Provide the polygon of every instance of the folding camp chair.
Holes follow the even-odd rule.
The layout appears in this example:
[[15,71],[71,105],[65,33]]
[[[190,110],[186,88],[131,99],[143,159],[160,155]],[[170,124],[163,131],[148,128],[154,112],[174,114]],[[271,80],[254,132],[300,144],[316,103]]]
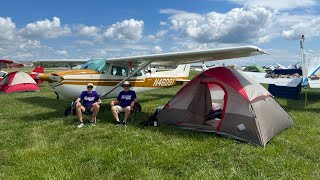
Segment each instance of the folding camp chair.
[[[76,115],[76,104],[74,100],[69,107],[65,110],[64,115],[67,116],[71,114],[74,115]],[[93,112],[89,111],[85,110],[87,111],[82,112],[83,118],[84,119],[88,119],[90,122],[92,115]],[[100,105],[100,110],[101,108],[102,102]],[[81,103],[83,103],[82,100]]]
[[[141,112],[141,107],[140,103],[135,103],[134,107],[132,108],[130,113],[129,120],[130,118],[130,123],[133,123],[136,119],[136,114],[139,112]],[[125,112],[120,112],[119,114],[118,112],[119,119],[122,120],[123,120],[125,116]]]

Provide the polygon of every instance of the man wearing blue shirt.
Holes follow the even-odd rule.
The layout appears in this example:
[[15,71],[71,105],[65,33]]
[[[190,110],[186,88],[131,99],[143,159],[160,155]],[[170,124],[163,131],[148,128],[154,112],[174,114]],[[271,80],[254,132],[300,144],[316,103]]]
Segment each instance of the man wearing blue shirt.
[[[82,92],[75,102],[76,104],[76,108],[77,114],[79,118],[79,122],[77,127],[79,128],[83,127],[83,124],[82,113],[86,111],[87,112],[92,112],[92,117],[90,123],[90,125],[95,126],[96,121],[96,117],[99,111],[101,100],[97,92],[95,91],[93,91],[93,85],[92,83],[88,83],[87,86],[87,91],[82,91]],[[82,101],[82,105],[81,103],[80,101]]]
[[127,81],[125,81],[122,86],[124,89],[124,90],[120,92],[116,100],[112,101],[110,104],[112,113],[116,121],[116,125],[117,125],[121,124],[118,114],[120,112],[125,112],[125,116],[123,121],[122,124],[125,125],[127,124],[127,120],[130,114],[130,113],[134,106],[135,102],[137,102],[137,99],[135,91],[131,90],[130,91],[131,84]]

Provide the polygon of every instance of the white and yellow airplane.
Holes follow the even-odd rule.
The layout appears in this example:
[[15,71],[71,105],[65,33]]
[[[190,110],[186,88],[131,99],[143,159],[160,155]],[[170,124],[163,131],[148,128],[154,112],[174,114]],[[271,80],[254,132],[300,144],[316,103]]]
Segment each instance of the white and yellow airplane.
[[[257,47],[253,46],[240,46],[236,47],[214,49],[199,51],[194,51],[170,53],[146,55],[140,56],[116,58],[104,59],[93,59],[88,61],[78,70],[71,70],[54,72],[43,75],[39,77],[42,81],[47,81],[52,90],[60,96],[70,99],[76,99],[83,90],[85,90],[85,85],[89,82],[94,83],[94,88],[99,94],[101,98],[116,97],[122,89],[120,86],[124,81],[129,81],[132,85],[132,89],[138,93],[176,85],[188,80],[190,68],[190,63],[203,62],[245,57],[262,54],[266,54],[264,51]],[[180,64],[176,69],[169,71],[145,73],[141,70],[150,65],[154,64],[169,65],[176,65]]]

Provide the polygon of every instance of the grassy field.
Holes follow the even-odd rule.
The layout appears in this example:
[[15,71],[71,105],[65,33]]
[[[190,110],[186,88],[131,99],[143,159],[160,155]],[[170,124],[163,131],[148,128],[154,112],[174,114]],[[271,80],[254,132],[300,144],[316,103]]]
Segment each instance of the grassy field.
[[[316,179],[320,179],[320,119],[320,92],[316,90],[309,90],[308,95],[309,105],[305,110],[304,105],[304,96],[302,92],[300,100],[289,100],[277,98],[278,101],[295,121],[295,125],[276,136],[264,148],[210,133],[200,133],[162,125],[158,127],[141,127],[138,122],[147,120],[149,115],[158,106],[164,105],[181,87],[181,86],[141,94],[137,94],[144,111],[138,114],[137,121],[126,126],[116,127],[110,111],[103,107],[98,116],[96,127],[85,126],[81,129],[76,128],[77,118],[73,116],[64,117],[63,111],[71,102],[64,99],[56,99],[54,93],[46,86],[41,86],[41,93],[23,93],[7,95],[0,95],[0,179],[178,179]],[[102,100],[106,104],[111,100]]]

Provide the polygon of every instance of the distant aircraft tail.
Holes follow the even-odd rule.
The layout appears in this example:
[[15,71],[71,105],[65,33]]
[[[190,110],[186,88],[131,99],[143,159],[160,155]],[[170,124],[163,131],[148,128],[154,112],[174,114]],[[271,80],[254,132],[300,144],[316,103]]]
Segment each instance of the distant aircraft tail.
[[44,82],[38,78],[40,76],[44,74],[44,67],[42,66],[38,66],[34,68],[34,69],[30,74],[30,76],[38,83],[36,84],[41,84]]
[[307,66],[306,61],[306,56],[304,48],[304,36],[303,34],[300,40],[300,44],[301,58],[302,70],[303,80],[301,85],[303,86],[307,86],[308,84],[308,70],[306,66]]
[[174,78],[178,81],[179,80],[183,81],[187,80],[188,76],[189,76],[190,68],[190,64],[185,64],[183,65],[178,65],[176,69],[165,71],[158,71],[154,73],[148,74],[147,73],[147,77],[151,76],[152,77],[167,77]]
[[177,68],[172,71],[177,77],[188,77],[189,75],[191,65],[189,64],[185,64],[183,65],[178,65]]

